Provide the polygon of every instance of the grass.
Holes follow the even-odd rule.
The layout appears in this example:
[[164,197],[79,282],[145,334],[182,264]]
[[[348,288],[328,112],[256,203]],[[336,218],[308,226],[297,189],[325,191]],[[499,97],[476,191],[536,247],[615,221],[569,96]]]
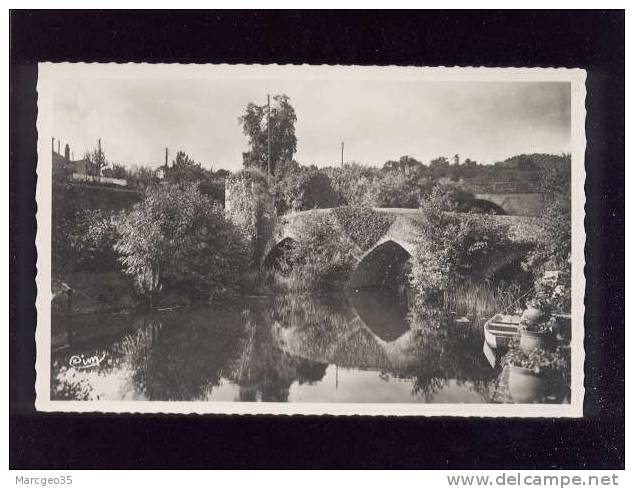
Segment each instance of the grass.
[[513,313],[520,305],[520,300],[526,292],[519,285],[512,283],[504,283],[494,284],[486,282],[462,282],[443,292],[442,303],[447,310],[453,311],[458,315],[475,318],[476,322],[490,317],[497,313]]

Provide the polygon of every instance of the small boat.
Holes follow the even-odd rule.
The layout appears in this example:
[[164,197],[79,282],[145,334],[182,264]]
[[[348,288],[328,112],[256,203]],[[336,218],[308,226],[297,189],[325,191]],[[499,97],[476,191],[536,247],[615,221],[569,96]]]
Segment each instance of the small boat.
[[515,338],[519,336],[519,329],[520,315],[514,315],[496,314],[484,324],[484,335],[486,343],[493,349],[506,349],[511,339]]
[[485,356],[491,367],[491,368],[495,368],[497,366],[498,360],[497,356],[495,352],[489,345],[485,340],[483,343],[483,352]]

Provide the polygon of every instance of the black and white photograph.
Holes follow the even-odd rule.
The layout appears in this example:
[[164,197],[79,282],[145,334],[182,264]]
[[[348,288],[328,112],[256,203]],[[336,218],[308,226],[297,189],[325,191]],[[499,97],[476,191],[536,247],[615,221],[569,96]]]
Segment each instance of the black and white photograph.
[[550,10],[551,5],[529,4],[526,9],[464,10],[452,1],[435,9],[399,10],[416,6],[319,2],[311,8],[280,2],[258,5],[237,1],[198,11],[199,5],[103,5],[113,10],[74,4],[10,10],[8,100],[9,293],[7,361],[9,484],[18,487],[249,486],[304,489],[340,486],[569,488],[627,486],[625,443],[625,161],[625,10]]
[[38,132],[38,284],[38,407],[44,410],[189,412],[561,416],[578,416],[583,399],[583,172],[585,76],[584,70],[373,67],[337,66],[92,65],[40,64]]

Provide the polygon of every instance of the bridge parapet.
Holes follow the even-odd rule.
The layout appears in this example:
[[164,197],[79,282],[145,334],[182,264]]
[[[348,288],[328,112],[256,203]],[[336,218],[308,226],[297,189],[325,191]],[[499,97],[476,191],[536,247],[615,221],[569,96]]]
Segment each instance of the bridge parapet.
[[[403,209],[377,208],[376,211],[391,214],[396,218],[384,234],[368,250],[362,250],[356,244],[354,253],[356,261],[355,271],[360,268],[360,264],[372,254],[371,261],[386,262],[390,259],[383,255],[396,253],[402,255],[404,251],[407,256],[413,256],[417,245],[417,239],[424,231],[421,227],[423,216],[419,209]],[[508,230],[508,238],[513,244],[512,248],[506,253],[501,253],[487,269],[483,275],[487,276],[493,274],[502,266],[517,258],[526,249],[524,245],[529,245],[537,240],[540,235],[540,228],[538,219],[533,217],[477,214],[462,214],[455,214],[467,219],[495,222],[506,226]],[[331,213],[333,209],[316,209],[309,211],[298,212],[277,217],[275,228],[270,240],[267,244],[263,255],[262,264],[266,261],[267,256],[286,239],[296,240],[301,238],[302,228],[303,223],[312,216]],[[361,275],[361,283],[368,277],[379,277],[379,273],[371,267]],[[342,239],[351,239],[340,226]],[[332,224],[337,226],[336,221]]]

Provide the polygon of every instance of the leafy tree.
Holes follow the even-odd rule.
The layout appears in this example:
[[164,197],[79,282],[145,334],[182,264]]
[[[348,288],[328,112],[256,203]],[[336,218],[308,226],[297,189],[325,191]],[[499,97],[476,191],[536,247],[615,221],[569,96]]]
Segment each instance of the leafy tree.
[[438,186],[421,207],[422,218],[420,235],[417,240],[410,273],[410,282],[419,297],[424,300],[435,298],[457,280],[466,280],[483,269],[500,250],[509,245],[506,228],[491,221],[479,219],[475,215],[447,212],[447,197]]
[[225,169],[220,169],[214,172],[214,177],[219,180],[223,180],[225,179],[231,175],[231,172]]
[[448,159],[445,157],[438,157],[430,161],[430,172],[434,178],[439,178],[444,177],[448,175],[450,165]]
[[129,173],[127,169],[122,165],[113,162],[110,168],[106,168],[102,171],[103,176],[113,178],[122,179],[126,179],[129,177]]
[[[181,187],[193,183],[197,184],[200,192],[213,199],[224,204],[225,197],[224,190],[224,181],[219,178],[212,171],[205,168],[200,163],[195,161],[183,151],[178,151],[175,158],[172,162],[171,166],[165,169],[165,180],[170,183],[175,184]],[[223,172],[229,173],[224,170]]]
[[[59,198],[55,198],[53,214],[52,245],[53,255],[52,263],[53,275],[59,277],[78,270],[101,271],[118,270],[114,246],[117,236],[115,224],[115,216],[111,213],[98,209],[94,210],[81,208],[77,203],[78,198],[61,203]],[[65,197],[72,196],[69,190]]]
[[250,259],[248,247],[243,235],[225,218],[223,209],[198,191],[194,184],[181,186],[169,185],[147,188],[144,200],[137,204],[130,213],[119,220],[118,229],[121,236],[115,245],[125,272],[135,279],[138,292],[150,302],[155,302],[163,288],[180,292],[186,291],[193,300],[206,298],[211,299],[235,293],[238,289],[240,277]]
[[129,178],[133,184],[137,186],[142,188],[146,188],[150,186],[155,185],[158,181],[155,170],[147,166],[137,166],[132,169],[129,173]]
[[328,175],[335,191],[339,195],[341,204],[357,206],[377,206],[380,188],[377,180],[381,180],[381,173],[378,169],[361,165],[356,163],[351,164],[346,164],[344,168],[325,168],[321,170]]
[[276,196],[276,206],[278,214],[282,214],[291,211],[295,211],[308,210],[316,208],[329,208],[339,206],[340,200],[332,185],[330,178],[324,173],[315,168],[300,167],[285,173],[283,178],[276,181],[274,189]]
[[311,215],[307,219],[302,221],[298,234],[298,238],[289,248],[286,255],[286,260],[295,273],[299,273],[308,284],[307,289],[321,289],[346,278],[351,270],[354,262],[353,247],[351,241],[342,238],[341,233],[338,228],[336,218],[329,213]]
[[432,182],[416,173],[396,172],[388,172],[383,174],[382,178],[375,180],[375,184],[378,188],[378,194],[376,200],[376,205],[380,207],[418,208],[422,198],[429,194],[433,186]]
[[456,182],[459,181],[462,173],[461,170],[460,162],[460,158],[458,154],[456,154],[453,158],[453,163],[450,168],[449,171],[449,176],[451,180]]
[[202,167],[202,165],[192,159],[184,151],[178,151],[175,158],[169,167],[165,169],[165,180],[171,183],[179,185],[204,181],[208,180],[211,176],[211,172]]
[[419,161],[412,157],[408,156],[401,156],[398,161],[391,160],[386,162],[383,167],[383,171],[393,171],[393,170],[409,172],[422,170],[423,164]]
[[[271,171],[275,175],[277,166],[286,161],[291,161],[297,149],[297,139],[295,135],[295,124],[298,119],[287,95],[274,95],[271,102],[270,127]],[[249,151],[243,153],[243,163],[244,167],[255,166],[267,172],[268,156],[267,106],[250,103],[246,106],[245,113],[238,119],[244,134],[248,137]]]
[[104,168],[108,166],[108,162],[105,154],[100,145],[91,152],[85,152],[84,158],[87,164],[87,171],[89,175],[100,176]]
[[571,252],[571,159],[569,154],[558,157],[553,157],[539,162],[539,188],[544,200],[544,211],[540,218],[540,225],[543,231],[537,247],[531,255],[525,265],[529,269],[539,272],[546,267],[550,267],[554,269],[565,269]]

